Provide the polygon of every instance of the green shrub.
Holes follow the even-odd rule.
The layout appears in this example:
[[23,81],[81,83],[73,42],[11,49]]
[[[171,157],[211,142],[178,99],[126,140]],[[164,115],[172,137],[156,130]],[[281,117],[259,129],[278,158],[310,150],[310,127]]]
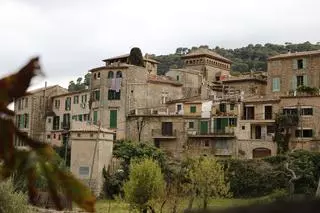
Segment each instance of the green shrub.
[[164,185],[165,185],[163,176],[161,172],[161,168],[159,166],[154,160],[149,159],[145,159],[140,162],[135,162],[131,163],[130,170],[129,180],[124,185],[125,198],[127,202],[129,202],[132,208],[138,209],[141,211],[146,212],[146,208],[153,208],[151,202],[152,201],[162,196],[164,189]]
[[3,181],[3,179],[0,183],[0,212],[7,213],[9,213],[28,212],[28,208],[27,195],[21,192],[17,192],[14,187],[12,180],[8,179],[10,180]]

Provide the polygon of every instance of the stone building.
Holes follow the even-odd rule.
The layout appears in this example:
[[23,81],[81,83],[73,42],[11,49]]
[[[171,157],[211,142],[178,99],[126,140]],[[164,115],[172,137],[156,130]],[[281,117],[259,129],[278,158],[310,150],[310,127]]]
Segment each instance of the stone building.
[[[116,138],[119,139],[130,138],[130,136],[126,134],[127,122],[127,116],[130,114],[135,114],[136,110],[143,111],[150,111],[152,108],[154,114],[158,108],[164,107],[166,102],[173,99],[177,99],[182,97],[182,84],[174,79],[164,76],[159,76],[154,73],[158,62],[150,59],[145,59],[146,67],[141,67],[129,64],[128,63],[128,55],[105,59],[104,61],[107,65],[89,70],[92,72],[91,87],[90,89],[92,102],[91,107],[91,116],[101,122],[101,125],[105,128],[116,130]],[[148,67],[152,68],[151,72]]]
[[109,130],[95,125],[89,125],[83,122],[77,121],[70,130],[71,158],[70,165],[70,169],[73,174],[81,180],[85,182],[92,190],[96,196],[99,196],[103,188],[104,178],[102,173],[104,168],[108,169],[112,158],[113,140],[115,132]]
[[[28,95],[15,100],[14,108],[15,114],[15,123],[18,128],[23,132],[33,138],[38,140],[45,141],[46,139],[45,133],[46,129],[45,130],[46,118],[47,114],[51,111],[52,107],[52,103],[51,98],[56,95],[63,94],[67,93],[67,90],[57,85],[33,90],[28,92]],[[25,146],[22,142],[16,139],[15,144],[18,146]]]
[[[319,69],[320,67],[320,50],[314,51],[298,52],[294,53],[288,52],[289,53],[273,56],[268,59],[268,83],[266,92],[267,96],[279,98],[279,112],[286,114],[296,114],[300,120],[297,128],[292,133],[290,147],[299,149],[300,148],[311,150],[319,151],[318,146],[319,130],[318,126],[319,118],[319,114],[318,112],[320,96],[319,97],[320,77]],[[304,88],[308,90],[303,90]]]
[[[90,94],[89,90],[84,90],[82,91],[70,92],[58,95],[53,96],[51,101],[52,103],[52,107],[46,118],[46,141],[55,146],[60,146],[63,140],[67,140],[68,134],[70,129],[72,129],[72,125],[74,121],[77,121],[85,123],[89,123],[91,120],[89,116],[90,115],[89,102]],[[93,118],[94,123],[98,123]]]

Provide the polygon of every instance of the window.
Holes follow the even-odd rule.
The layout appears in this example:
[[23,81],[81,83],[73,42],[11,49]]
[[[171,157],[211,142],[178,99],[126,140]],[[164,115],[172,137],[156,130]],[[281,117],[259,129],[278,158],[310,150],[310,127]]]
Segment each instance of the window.
[[295,137],[309,138],[313,137],[313,130],[311,129],[302,129],[304,130],[299,129],[295,131]]
[[117,71],[116,74],[116,78],[122,78],[122,72],[121,71]]
[[283,110],[283,114],[288,115],[297,115],[298,113],[298,109],[296,108],[284,108]]
[[110,128],[117,128],[117,110],[110,110]]
[[74,101],[73,102],[74,104],[78,104],[79,102],[79,96],[74,96]]
[[89,175],[89,167],[87,166],[80,166],[79,169],[79,175],[81,176],[85,176]]
[[297,68],[299,69],[303,69],[304,68],[303,63],[303,59],[298,59],[297,62]]
[[301,111],[301,115],[313,115],[313,108],[302,108]]
[[305,85],[304,84],[304,80],[303,76],[296,76],[297,80],[297,87]]
[[271,120],[273,116],[272,117],[273,111],[272,110],[272,106],[264,106],[264,114],[265,120]]
[[48,118],[48,123],[51,123],[51,118]]
[[53,128],[51,129],[55,130],[59,130],[60,121],[60,117],[58,116],[54,116],[53,121]]
[[20,98],[17,102],[18,110],[21,110],[23,108],[22,105],[22,100]]
[[65,110],[67,111],[71,110],[71,97],[67,97],[65,101]]
[[109,89],[108,92],[108,100],[120,100],[121,95],[121,91],[119,89],[119,92],[117,92],[114,90]]
[[61,139],[61,135],[59,133],[58,138],[59,142]]
[[93,114],[93,124],[97,124],[98,118],[98,111],[94,111]]
[[93,137],[95,135],[92,133],[90,133],[90,137]]
[[100,90],[97,90],[93,91],[93,101],[99,101],[100,99]]
[[154,142],[154,146],[158,148],[160,148],[160,143],[159,139],[155,139]]
[[194,122],[189,122],[188,128],[193,129],[194,127]]
[[81,137],[81,134],[79,133],[77,133],[77,137]]
[[114,78],[114,74],[113,71],[109,71],[108,74],[108,79],[110,79]]
[[273,78],[272,81],[272,91],[275,92],[280,91],[280,79],[278,76],[277,78]]
[[205,140],[204,146],[207,147],[209,147],[209,140]]
[[229,118],[229,126],[237,126],[237,118]]
[[94,79],[97,79],[96,73],[94,73]]
[[196,106],[190,106],[190,113],[196,113]]
[[51,137],[51,135],[47,135],[47,139],[50,139]]
[[81,98],[81,103],[86,103],[87,101],[87,95],[82,95]]
[[97,79],[100,79],[100,72],[98,72],[97,75]]
[[78,115],[79,122],[80,121],[82,121],[82,114]]
[[70,127],[70,114],[69,113],[65,113],[64,115],[63,113],[63,124],[62,128],[65,129],[69,129]]
[[176,78],[177,81],[179,81],[179,75],[177,75]]
[[77,115],[73,115],[72,118],[72,120],[76,120],[77,121],[78,116]]
[[221,103],[220,102],[219,107],[220,112],[226,112],[226,104],[225,103]]
[[29,120],[29,115],[28,114],[24,114],[24,122],[23,126],[24,128],[28,128]]
[[235,105],[236,104],[232,103],[230,105],[230,110],[234,110]]
[[28,106],[28,98],[25,98],[25,108],[29,107]]
[[162,135],[167,136],[173,136],[173,123],[171,122],[162,122],[161,125],[161,131]]
[[55,100],[54,103],[55,108],[58,109],[60,108],[60,100]]
[[89,115],[87,114],[83,114],[83,120],[85,121],[89,120]]
[[245,130],[245,126],[242,126],[242,130]]
[[180,112],[182,109],[182,105],[181,104],[177,104],[177,112]]

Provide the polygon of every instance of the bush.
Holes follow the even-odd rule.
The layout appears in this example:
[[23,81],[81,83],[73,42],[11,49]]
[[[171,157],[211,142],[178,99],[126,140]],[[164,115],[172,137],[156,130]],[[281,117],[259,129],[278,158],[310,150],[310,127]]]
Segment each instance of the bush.
[[27,195],[21,192],[17,192],[14,187],[13,184],[12,180],[8,179],[10,180],[2,181],[0,183],[0,212],[7,213],[28,212],[28,208]]
[[162,194],[164,191],[164,179],[159,166],[156,162],[150,159],[145,159],[140,162],[135,162],[131,164],[130,169],[129,181],[127,181],[124,185],[125,199],[130,203],[131,207],[138,209],[141,211],[146,212],[147,208],[153,208],[150,202],[162,196]]

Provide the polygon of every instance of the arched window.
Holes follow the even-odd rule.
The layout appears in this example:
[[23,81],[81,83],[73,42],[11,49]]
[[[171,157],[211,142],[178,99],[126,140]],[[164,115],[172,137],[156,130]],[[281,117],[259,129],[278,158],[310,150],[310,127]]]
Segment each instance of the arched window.
[[116,78],[122,78],[122,72],[121,71],[117,71],[116,76]]
[[114,78],[114,74],[113,71],[109,71],[108,75],[108,79],[110,79]]

